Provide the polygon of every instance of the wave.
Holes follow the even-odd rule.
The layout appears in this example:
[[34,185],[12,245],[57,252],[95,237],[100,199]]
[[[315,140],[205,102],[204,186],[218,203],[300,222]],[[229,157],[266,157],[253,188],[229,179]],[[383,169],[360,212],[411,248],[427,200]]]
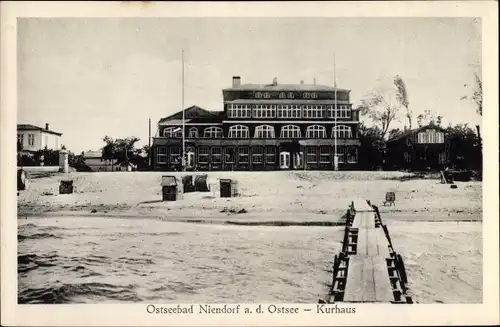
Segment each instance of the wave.
[[18,241],[22,241],[32,239],[41,239],[52,238],[61,239],[61,237],[50,233],[35,233],[33,234],[27,235],[19,234],[17,235],[18,239]]
[[74,303],[83,302],[78,297],[84,296],[94,303],[97,300],[111,300],[114,302],[140,302],[142,300],[134,290],[137,286],[133,285],[117,285],[93,282],[91,283],[64,284],[57,287],[37,288],[28,288],[23,290],[18,293],[18,304],[53,304]]

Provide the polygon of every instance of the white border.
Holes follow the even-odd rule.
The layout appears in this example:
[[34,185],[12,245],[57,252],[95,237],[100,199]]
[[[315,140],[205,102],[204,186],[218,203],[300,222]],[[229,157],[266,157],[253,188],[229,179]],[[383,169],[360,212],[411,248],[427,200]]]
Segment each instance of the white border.
[[[498,197],[498,29],[497,3],[493,1],[441,2],[392,2],[282,2],[278,3],[222,2],[213,3],[197,2],[152,3],[148,2],[103,2],[99,3],[81,2],[1,2],[1,114],[0,119],[2,144],[0,148],[1,170],[0,177],[1,193],[1,301],[1,325],[62,325],[66,326],[143,325],[155,326],[164,325],[301,325],[403,325],[492,324],[499,323],[499,263],[498,234],[499,230]],[[35,17],[270,17],[482,17],[483,41],[484,120],[483,125],[484,153],[484,180],[483,184],[484,218],[483,224],[484,234],[483,304],[465,305],[403,305],[394,310],[394,305],[356,305],[357,314],[353,315],[315,315],[313,305],[298,305],[302,308],[312,308],[313,312],[296,315],[233,315],[191,316],[147,315],[145,305],[17,305],[17,268],[15,173],[14,161],[15,155],[14,143],[16,118],[16,17]]]

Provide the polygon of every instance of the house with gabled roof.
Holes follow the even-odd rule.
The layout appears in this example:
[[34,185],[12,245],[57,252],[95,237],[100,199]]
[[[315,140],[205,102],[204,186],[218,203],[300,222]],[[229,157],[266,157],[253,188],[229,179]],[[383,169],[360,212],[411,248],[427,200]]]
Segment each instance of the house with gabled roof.
[[398,169],[425,170],[432,169],[442,169],[448,165],[449,161],[449,143],[445,129],[432,123],[421,127],[403,132],[403,133],[392,138],[387,141],[387,162],[390,167]]
[[30,124],[17,124],[17,140],[19,144],[21,144],[23,149],[22,152],[27,153],[32,153],[44,149],[56,150],[60,150],[62,145],[61,140],[63,134],[50,129],[48,123],[46,123],[45,128]]

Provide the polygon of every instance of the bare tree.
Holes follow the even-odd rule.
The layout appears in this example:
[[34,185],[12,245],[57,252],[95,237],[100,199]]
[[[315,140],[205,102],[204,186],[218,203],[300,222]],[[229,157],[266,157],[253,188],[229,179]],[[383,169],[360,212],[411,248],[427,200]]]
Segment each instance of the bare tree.
[[[475,83],[472,90],[472,95],[466,95],[461,97],[462,100],[470,100],[474,101],[477,107],[476,111],[481,117],[482,115],[483,98],[482,85],[482,81],[480,77],[477,73],[474,73],[474,77]],[[464,87],[469,88],[468,84],[465,84]]]
[[372,120],[373,124],[381,130],[381,137],[384,138],[388,131],[391,124],[396,118],[402,104],[397,99],[397,95],[392,88],[387,89],[381,88],[373,90],[368,96],[361,100],[361,104],[359,107],[361,115],[367,116]]
[[394,79],[394,84],[396,88],[396,97],[398,101],[406,110],[406,118],[408,119],[409,129],[413,128],[412,127],[412,113],[410,109],[409,108],[409,100],[406,85],[403,80],[399,75],[396,75]]
[[442,118],[444,118],[440,115],[437,115],[430,110],[426,109],[423,114],[419,114],[417,117],[417,121],[418,127],[421,127],[428,124],[436,125],[440,127],[441,127],[442,123]]

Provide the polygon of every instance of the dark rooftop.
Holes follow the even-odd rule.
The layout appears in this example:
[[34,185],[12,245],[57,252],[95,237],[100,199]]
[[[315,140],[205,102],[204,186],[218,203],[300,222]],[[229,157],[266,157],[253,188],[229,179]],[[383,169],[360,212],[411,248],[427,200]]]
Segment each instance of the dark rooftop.
[[47,128],[44,128],[37,126],[29,124],[17,124],[17,130],[22,131],[27,131],[31,130],[36,131],[43,131],[43,132],[57,135],[61,136],[63,134],[51,130]]

